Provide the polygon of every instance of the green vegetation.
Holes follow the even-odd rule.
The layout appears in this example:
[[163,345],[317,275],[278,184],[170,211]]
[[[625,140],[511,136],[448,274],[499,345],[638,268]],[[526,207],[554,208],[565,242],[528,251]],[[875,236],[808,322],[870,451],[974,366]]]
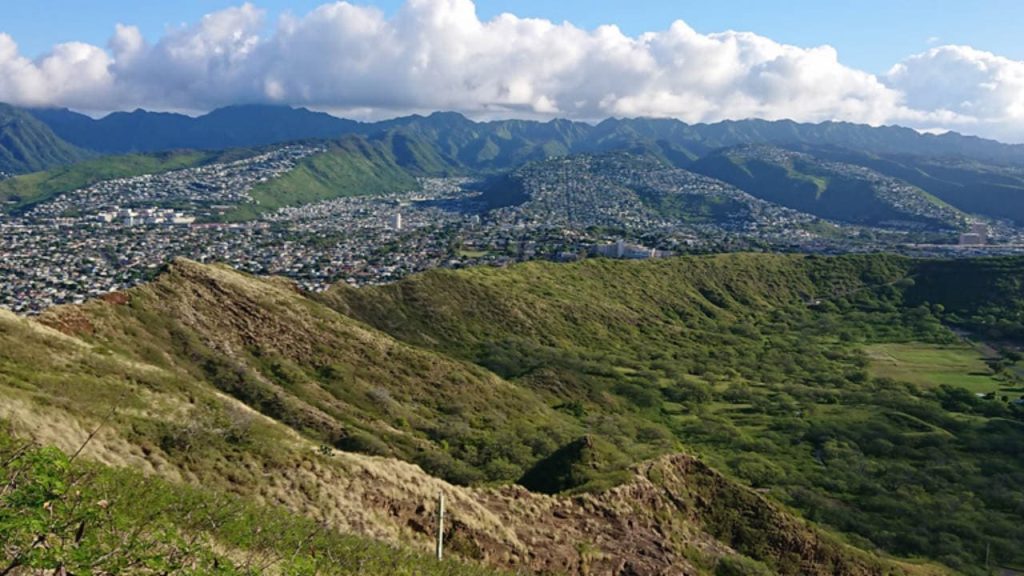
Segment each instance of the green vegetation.
[[[401,462],[336,452],[328,445],[415,461],[438,474],[464,482],[518,478],[525,468],[580,434],[572,406],[549,407],[534,394],[468,364],[404,345],[303,297],[286,281],[259,281],[230,271],[182,261],[174,264],[156,282],[109,301],[50,310],[43,322],[78,337],[68,337],[39,323],[0,313],[0,414],[45,444],[56,444],[73,452],[90,430],[101,429],[82,455],[90,460],[131,467],[201,487],[203,493],[231,492],[249,502],[270,502],[306,516],[387,537],[392,543],[421,539],[431,511],[422,507],[442,489],[452,495],[450,551],[463,557],[486,559],[485,545],[502,556],[518,546],[506,533],[514,526],[519,536],[536,534],[537,498],[520,491],[503,503],[490,491],[469,492],[440,482]],[[660,484],[652,497],[693,500],[693,507],[665,508],[654,518],[645,501],[631,502],[612,493],[604,498],[610,504],[637,508],[633,519],[656,523],[682,541],[701,536],[699,519],[741,501],[762,523],[747,527],[746,515],[716,516],[711,523],[717,536],[774,565],[789,539],[818,543],[824,556],[801,556],[817,575],[831,566],[875,566],[879,560],[840,547],[707,468],[684,457],[661,462],[648,474]],[[597,489],[635,477],[623,469],[631,460],[601,441],[589,462],[601,467],[602,477],[577,489]],[[584,508],[590,530],[618,526]],[[559,554],[558,548],[534,547],[538,566]],[[240,400],[279,422],[264,418],[240,404]],[[144,507],[153,508],[145,498],[126,498]],[[570,485],[591,475],[585,469]],[[563,539],[550,525],[546,533]]]
[[631,463],[616,448],[606,441],[592,436],[586,436],[570,443],[539,462],[519,479],[518,483],[532,491],[550,494],[562,492],[572,492],[577,493],[611,487],[623,481],[629,477],[624,468]]
[[[515,480],[540,459],[584,432],[572,418],[548,405],[529,390],[509,384],[477,365],[441,356],[396,341],[336,311],[302,298],[289,283],[262,283],[227,270],[178,261],[155,282],[132,292],[130,305],[113,307],[98,303],[86,306],[90,337],[121,356],[175,370],[180,378],[205,382],[321,443],[343,450],[395,457],[418,464],[430,473],[459,484]],[[49,313],[43,320],[57,326],[81,326],[69,308]],[[34,353],[13,341],[10,354],[19,359]],[[109,397],[81,401],[99,411]],[[39,385],[66,396],[49,378]],[[113,374],[124,373],[123,367],[106,363]],[[254,323],[250,314],[260,309],[261,320]],[[19,377],[37,381],[31,374],[23,374],[19,363]],[[214,454],[230,446],[211,447]]]
[[[940,562],[967,574],[982,574],[986,553],[994,564],[1021,564],[1024,496],[1024,407],[1015,404],[1018,356],[1007,342],[991,341],[1001,353],[979,364],[948,325],[969,329],[978,337],[1018,333],[1021,260],[919,261],[884,255],[833,257],[735,254],[635,262],[595,259],[568,265],[533,263],[511,267],[428,272],[388,286],[357,289],[340,286],[318,296],[300,294],[284,280],[257,280],[222,268],[177,261],[153,283],[128,292],[121,304],[101,302],[49,311],[41,322],[78,338],[62,338],[30,321],[0,322],[0,378],[6,410],[60,436],[51,411],[71,410],[95,422],[113,405],[119,406],[114,425],[129,449],[107,440],[104,460],[180,470],[192,483],[289,502],[293,509],[339,506],[333,490],[318,481],[352,460],[307,461],[280,427],[223,405],[228,396],[292,428],[313,445],[404,459],[459,484],[519,483],[538,491],[556,493],[598,491],[636,477],[630,466],[668,453],[690,452],[761,495],[694,465],[683,471],[662,465],[645,470],[652,484],[686,493],[688,521],[752,559],[720,570],[758,570],[758,562],[779,573],[798,574],[806,565],[786,556],[795,533],[818,539],[765,507],[771,500],[792,509],[861,550]],[[925,383],[878,371],[871,358],[881,350],[907,365],[948,350],[948,364],[934,368],[943,380]],[[1007,384],[995,398],[980,398],[954,378],[959,370],[984,371],[988,377]],[[316,466],[316,474],[285,489],[280,484],[302,466]],[[398,469],[373,473],[373,483],[385,483]],[[944,285],[962,278],[960,290]],[[373,502],[394,502],[379,493]]]
[[949,324],[989,341],[1024,341],[1024,258],[985,258],[954,265],[940,261],[924,261],[919,264],[912,279],[915,284],[906,291],[907,304],[914,306],[928,305]]
[[0,432],[0,555],[0,572],[14,576],[40,573],[75,574],[151,574],[256,575],[270,572],[293,576],[321,574],[352,575],[410,575],[480,576],[497,573],[450,560],[440,564],[424,554],[391,547],[369,539],[340,533],[310,519],[279,508],[263,507],[241,498],[205,488],[180,486],[134,472],[75,461],[57,449],[18,441],[5,432]]
[[[1017,282],[1000,273],[1020,265],[1019,261],[918,262],[887,256],[827,258],[730,255],[639,263],[592,261],[571,265],[530,264],[507,270],[476,269],[458,272],[431,272],[385,288],[335,291],[354,315],[404,340],[476,362],[548,398],[548,402],[633,459],[682,446],[813,519],[841,531],[856,545],[903,555],[930,557],[967,572],[981,565],[987,548],[1001,562],[1020,562],[1024,468],[1018,458],[1024,437],[1024,410],[1001,399],[985,400],[950,384],[924,387],[872,375],[866,347],[899,343],[936,347],[953,345],[960,340],[943,325],[990,303],[984,292],[952,300],[922,300],[945,293],[928,280],[935,277],[966,276],[991,283]],[[1006,302],[1021,298],[1017,291],[1003,294]],[[563,485],[570,487],[588,482],[585,477]]]
[[395,159],[388,151],[361,138],[353,137],[331,144],[326,152],[303,159],[294,170],[254,188],[251,193],[254,203],[241,205],[226,215],[229,220],[242,220],[286,206],[297,205],[346,196],[378,194],[405,191],[417,188],[416,180],[396,163]]
[[689,169],[727,182],[759,198],[811,214],[837,221],[857,224],[878,225],[891,221],[911,221],[954,230],[959,224],[957,211],[924,191],[906,187],[898,192],[899,198],[892,198],[893,191],[885,189],[887,185],[865,175],[862,168],[830,164],[810,155],[772,148],[743,148],[738,151],[724,150],[704,157],[690,165]]
[[995,393],[1007,382],[997,380],[994,373],[975,346],[963,344],[952,345],[913,343],[889,343],[865,346],[865,350],[870,360],[869,370],[873,376],[911,383],[925,388],[943,385],[966,389],[978,393]]
[[21,173],[43,170],[51,167],[76,161],[88,157],[89,153],[75,147],[56,136],[49,127],[26,112],[6,104],[0,103],[0,172]]
[[935,159],[927,156],[923,157],[909,156],[905,154],[880,156],[849,150],[816,150],[818,156],[862,165],[892,177],[899,178],[968,213],[979,214],[995,218],[1008,218],[1020,223],[1024,221],[1024,178],[1018,168],[1011,165],[997,165],[990,156],[982,162],[967,160]]
[[731,557],[722,559],[717,565],[715,569],[715,576],[771,576],[772,572],[767,566],[760,562],[743,557]]
[[22,209],[53,198],[61,194],[106,180],[148,174],[159,173],[206,164],[222,158],[224,154],[187,151],[149,155],[131,155],[103,157],[45,171],[28,174],[0,181],[0,201],[13,202],[12,209]]

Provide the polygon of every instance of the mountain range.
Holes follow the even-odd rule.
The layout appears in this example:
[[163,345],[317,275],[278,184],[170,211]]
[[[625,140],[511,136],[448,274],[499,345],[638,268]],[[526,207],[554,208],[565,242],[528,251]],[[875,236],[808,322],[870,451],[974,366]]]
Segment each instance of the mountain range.
[[[0,314],[0,552],[32,556],[41,530],[84,573],[124,553],[138,563],[148,548],[187,558],[216,574],[255,573],[267,565],[284,574],[499,574],[503,571],[654,576],[676,571],[705,576],[847,576],[988,574],[990,566],[1023,566],[1024,361],[1013,343],[1024,337],[1024,259],[920,260],[888,255],[721,254],[640,261],[587,260],[429,271],[385,285],[307,292],[288,279],[253,277],[225,267],[175,258],[148,283],[76,305],[53,306],[34,319]],[[749,121],[690,126],[673,120],[608,120],[596,125],[563,120],[475,122],[451,112],[362,124],[302,109],[241,105],[196,118],[139,111],[94,119],[69,111],[2,108],[2,171],[23,174],[0,181],[0,197],[13,212],[101,180],[244,161],[283,142],[302,142],[310,153],[256,186],[227,218],[250,219],[265,210],[354,194],[375,194],[413,189],[419,176],[469,175],[484,179],[483,200],[572,221],[580,206],[609,216],[608,227],[637,214],[705,227],[765,221],[788,227],[818,217],[846,224],[940,230],[952,237],[975,214],[1024,222],[1024,148],[956,135],[929,136],[901,128]],[[458,561],[419,569],[433,541],[439,492],[448,499],[447,550]],[[135,551],[115,548],[123,533],[140,534]]]
[[[823,217],[856,223],[913,222],[949,227],[956,211],[1024,222],[1024,147],[952,133],[933,135],[896,127],[874,127],[836,122],[803,124],[787,121],[750,120],[691,125],[667,119],[609,119],[595,125],[565,120],[545,122],[514,120],[475,122],[455,112],[405,117],[373,123],[360,123],[302,109],[266,106],[240,106],[221,109],[199,117],[140,111],[112,114],[97,120],[68,110],[19,110],[5,106],[0,113],[6,119],[0,144],[0,172],[19,173],[68,165],[96,155],[149,154],[185,150],[254,149],[297,140],[349,139],[326,156],[323,163],[338,162],[342,150],[352,155],[341,164],[364,164],[396,181],[422,175],[481,175],[506,173],[525,164],[568,155],[626,152],[655,159],[664,164],[720,179],[755,197]],[[329,170],[309,180],[309,161],[306,176],[292,179],[309,183],[318,180],[316,198],[331,197],[352,178],[330,181],[342,172]],[[51,194],[22,190],[17,197],[42,198]],[[79,181],[83,178],[46,177],[46,182]],[[266,197],[266,206],[289,204]]]
[[151,112],[140,110],[129,112],[115,112],[98,120],[66,109],[35,109],[28,112],[47,125],[59,137],[80,147],[106,154],[118,154],[138,152],[154,152],[181,149],[212,150],[249,147],[311,138],[328,139],[359,131],[359,123],[304,109],[268,106],[235,106],[215,110],[197,119],[180,114]]
[[[99,155],[177,154],[182,150],[251,150],[293,141],[335,141],[323,155],[303,163],[302,171],[260,197],[263,209],[304,201],[406,186],[414,177],[457,175],[486,176],[507,173],[530,163],[561,156],[626,152],[726,182],[755,197],[824,218],[855,224],[957,228],[970,215],[1024,222],[1024,147],[953,134],[933,135],[896,127],[875,127],[835,122],[804,124],[787,121],[752,120],[690,125],[670,119],[609,119],[595,125],[565,120],[543,122],[516,120],[476,122],[451,111],[364,124],[304,109],[259,105],[226,107],[198,117],[136,110],[96,119],[64,109],[20,110],[7,106],[0,113],[6,119],[0,144],[0,172],[14,174],[60,167],[60,172],[8,185],[0,194],[20,206],[96,180],[88,174],[131,175],[151,164],[184,165],[210,161],[211,154],[193,155],[180,162],[124,161],[110,155],[93,165],[63,167]],[[353,177],[345,167],[362,166],[365,175],[376,174],[370,185],[352,188],[367,176]]]
[[399,129],[406,130],[436,145],[440,154],[475,167],[505,167],[537,154],[548,155],[623,149],[640,144],[660,148],[666,155],[692,159],[720,148],[751,144],[829,146],[880,154],[905,154],[921,156],[958,156],[981,161],[1001,163],[1024,163],[1024,145],[1009,145],[950,132],[942,135],[923,134],[907,128],[866,126],[841,122],[803,124],[790,121],[745,120],[691,125],[672,119],[608,119],[596,125],[560,119],[544,122],[517,120],[474,122],[455,112],[438,112],[425,117],[417,115],[370,123],[360,123],[301,108],[261,105],[242,105],[218,109],[199,117],[143,111],[117,112],[97,119],[65,109],[36,109],[27,111],[50,128],[60,138],[76,146],[102,153],[150,152],[184,148],[211,149],[257,146],[296,140],[334,138],[349,134],[367,135]]

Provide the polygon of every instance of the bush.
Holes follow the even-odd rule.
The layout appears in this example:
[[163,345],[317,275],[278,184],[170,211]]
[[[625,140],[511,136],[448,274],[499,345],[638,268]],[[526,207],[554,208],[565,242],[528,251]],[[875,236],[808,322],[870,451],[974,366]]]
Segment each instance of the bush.
[[701,381],[691,380],[683,380],[678,382],[673,386],[664,389],[663,393],[668,400],[675,402],[698,404],[705,404],[710,402],[713,398],[713,389],[707,384]]
[[777,483],[783,479],[785,474],[782,468],[760,455],[756,454],[745,454],[731,460],[730,465],[737,475],[748,481],[754,487],[766,487]]
[[661,399],[657,392],[650,388],[637,384],[624,382],[616,385],[614,389],[615,393],[625,398],[637,406],[643,408],[651,408],[660,405]]
[[715,576],[773,576],[773,572],[763,563],[744,556],[728,556],[720,559],[715,569]]

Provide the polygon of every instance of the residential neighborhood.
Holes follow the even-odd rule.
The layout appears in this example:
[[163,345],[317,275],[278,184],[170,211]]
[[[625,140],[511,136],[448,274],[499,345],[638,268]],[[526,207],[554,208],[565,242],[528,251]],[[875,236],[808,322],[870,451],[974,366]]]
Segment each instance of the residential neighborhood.
[[513,173],[525,201],[499,207],[480,181],[467,178],[421,178],[414,190],[384,195],[356,195],[279,209],[245,222],[228,222],[222,215],[240,205],[253,202],[252,188],[288,171],[302,159],[321,150],[313,146],[289,145],[242,159],[163,173],[104,181],[54,198],[15,215],[0,215],[0,306],[28,315],[57,304],[74,303],[131,287],[152,277],[172,258],[181,256],[204,262],[219,262],[253,274],[286,276],[306,290],[321,290],[338,281],[356,285],[386,283],[429,268],[508,264],[537,259],[569,262],[588,257],[649,258],[696,252],[777,250],[825,253],[892,250],[921,255],[1017,253],[1022,243],[1015,227],[994,222],[979,224],[960,238],[951,233],[947,244],[895,230],[839,225],[756,198],[718,180],[620,155],[558,159],[527,165]]

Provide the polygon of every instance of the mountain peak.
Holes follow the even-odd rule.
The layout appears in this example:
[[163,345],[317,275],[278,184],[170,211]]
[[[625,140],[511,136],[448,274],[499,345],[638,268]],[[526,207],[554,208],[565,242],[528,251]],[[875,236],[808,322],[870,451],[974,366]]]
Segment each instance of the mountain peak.
[[449,111],[436,111],[424,118],[431,125],[441,127],[455,128],[475,125],[476,123],[462,114],[457,112]]
[[435,111],[428,115],[427,118],[437,119],[441,119],[465,121],[472,122],[464,115],[458,112],[452,111]]

